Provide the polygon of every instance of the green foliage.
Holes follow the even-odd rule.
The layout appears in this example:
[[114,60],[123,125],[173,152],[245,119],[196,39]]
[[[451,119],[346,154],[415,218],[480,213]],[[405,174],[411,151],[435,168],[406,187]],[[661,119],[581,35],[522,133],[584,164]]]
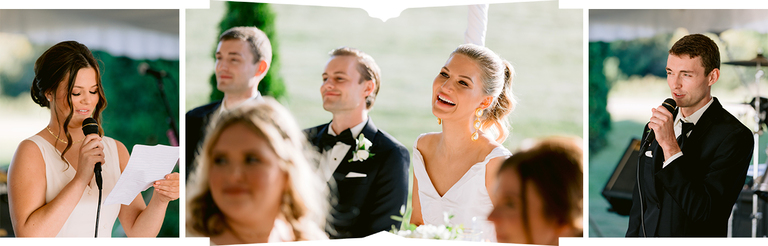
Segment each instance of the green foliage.
[[[279,99],[286,95],[287,93],[283,79],[279,74],[280,68],[280,58],[278,50],[278,45],[275,27],[274,23],[275,15],[269,4],[263,3],[227,2],[227,9],[222,20],[219,25],[219,32],[220,34],[232,27],[243,26],[254,26],[265,32],[271,43],[273,56],[270,67],[266,75],[259,84],[258,89],[262,95],[268,95]],[[216,78],[214,73],[210,78],[210,83],[213,89],[210,96],[211,101],[221,100],[224,96],[221,91],[216,90]],[[215,56],[216,48],[214,47],[213,53]],[[216,43],[218,46],[218,37],[216,37]]]
[[102,127],[107,135],[121,141],[130,150],[136,144],[154,145],[159,144],[171,145],[167,135],[169,127],[167,119],[170,114],[166,110],[157,85],[157,81],[154,77],[147,75],[141,75],[136,71],[140,63],[146,62],[154,69],[166,71],[172,79],[163,79],[163,88],[168,100],[175,126],[178,130],[179,87],[178,82],[174,79],[179,77],[179,62],[163,60],[149,61],[139,61],[124,57],[115,57],[105,52],[95,51],[94,56],[102,62],[102,80],[108,105],[103,114],[104,121]]
[[607,104],[608,92],[610,89],[610,85],[603,71],[603,61],[609,56],[610,50],[610,44],[603,42],[590,42],[589,45],[589,149],[590,153],[596,152],[606,146],[606,137],[611,128],[611,120],[609,112],[607,110]]
[[611,56],[616,56],[619,60],[619,69],[628,76],[635,75],[644,76],[650,74],[660,77],[666,77],[666,61],[668,56],[669,42],[673,34],[661,34],[650,38],[643,38],[625,41],[623,40],[615,41],[610,44],[610,50]]
[[[102,126],[106,135],[120,141],[131,151],[135,144],[153,145],[158,144],[171,145],[166,132],[169,128],[167,112],[162,101],[156,79],[148,75],[141,75],[136,71],[140,63],[145,62],[154,69],[166,71],[170,77],[163,80],[163,89],[167,97],[176,129],[178,129],[179,101],[179,88],[177,79],[179,75],[179,61],[160,60],[150,61],[141,61],[123,57],[115,57],[106,52],[94,51],[94,55],[100,62],[104,92],[108,102],[108,106],[103,113],[103,121]],[[166,213],[164,222],[158,237],[179,237],[179,203],[177,199],[169,204]],[[151,188],[144,192],[145,202],[149,202],[152,190]],[[178,172],[178,165],[174,170]]]
[[24,72],[14,76],[14,75],[8,73],[2,69],[0,69],[0,96],[16,97],[22,94],[30,91],[31,84],[34,79],[34,73],[33,69],[35,60],[31,59],[27,60],[20,59],[18,62],[23,64],[22,67],[27,68],[24,70],[29,70],[28,72]]

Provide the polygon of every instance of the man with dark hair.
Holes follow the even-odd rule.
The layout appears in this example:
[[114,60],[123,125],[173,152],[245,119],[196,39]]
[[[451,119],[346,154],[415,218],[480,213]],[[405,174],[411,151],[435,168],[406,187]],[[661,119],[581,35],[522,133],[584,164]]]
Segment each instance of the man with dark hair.
[[215,70],[217,85],[217,89],[224,93],[223,100],[216,101],[196,108],[186,113],[186,157],[187,177],[193,172],[195,158],[204,138],[207,125],[214,118],[226,111],[240,105],[244,102],[251,100],[262,101],[262,97],[258,90],[259,83],[266,75],[272,60],[272,50],[270,41],[264,32],[255,27],[233,27],[220,35],[215,57]]
[[322,75],[323,83],[320,90],[323,101],[323,108],[333,114],[332,122],[304,130],[309,141],[320,153],[319,172],[334,191],[331,200],[331,226],[326,230],[332,238],[364,237],[382,231],[390,230],[393,225],[400,223],[390,218],[394,215],[399,215],[400,208],[406,203],[408,191],[408,167],[410,162],[408,150],[392,136],[377,128],[368,114],[373,105],[381,83],[379,68],[371,56],[352,48],[342,47],[331,52],[331,56]]
[[633,204],[630,214],[629,226],[626,236],[631,237],[644,236],[659,237],[682,236],[712,237],[726,236],[728,219],[732,208],[744,183],[752,154],[753,142],[751,131],[723,108],[717,98],[711,96],[711,87],[718,80],[720,73],[719,67],[720,61],[718,47],[712,40],[702,34],[692,34],[684,37],[675,43],[669,52],[666,70],[668,84],[678,108],[671,113],[662,106],[652,109],[652,116],[644,131],[643,140],[652,130],[656,137],[649,142],[644,142],[638,165],[637,185],[633,194]]

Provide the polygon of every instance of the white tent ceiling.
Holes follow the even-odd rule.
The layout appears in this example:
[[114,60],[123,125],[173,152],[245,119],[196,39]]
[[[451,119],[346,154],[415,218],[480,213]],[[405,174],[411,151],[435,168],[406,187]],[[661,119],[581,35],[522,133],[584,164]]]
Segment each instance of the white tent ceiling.
[[93,50],[103,50],[118,56],[126,56],[135,59],[179,59],[179,10],[0,10],[0,32],[18,34],[26,36],[33,44],[50,45],[67,40],[75,40],[84,44]]
[[708,9],[692,10],[628,10],[589,10],[589,41],[603,41],[626,40],[653,36],[659,33],[670,33],[680,27],[686,28],[689,32],[694,33],[712,32],[717,33],[730,29],[746,29],[753,30],[763,33],[768,33],[768,10],[712,10]]

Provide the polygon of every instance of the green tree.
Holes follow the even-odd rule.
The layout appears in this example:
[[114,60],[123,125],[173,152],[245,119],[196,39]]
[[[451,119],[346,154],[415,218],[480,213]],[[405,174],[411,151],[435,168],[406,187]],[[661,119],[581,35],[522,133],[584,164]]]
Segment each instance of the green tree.
[[606,137],[611,128],[611,120],[609,112],[607,110],[607,103],[608,93],[611,88],[603,71],[604,66],[603,63],[610,53],[609,44],[604,42],[590,42],[589,45],[589,151],[592,153],[596,152],[605,147],[607,141]]
[[[227,9],[222,20],[219,25],[219,32],[220,34],[232,27],[243,26],[251,26],[256,27],[265,32],[271,42],[273,55],[271,65],[266,75],[259,84],[258,89],[262,95],[268,95],[277,98],[281,98],[286,95],[286,89],[282,77],[279,73],[280,67],[278,47],[278,42],[276,42],[276,37],[274,23],[275,15],[269,4],[263,3],[226,2]],[[223,93],[216,89],[216,81],[215,74],[212,74],[209,81],[213,89],[210,96],[211,101],[221,100],[223,97]],[[214,47],[213,53],[215,56],[216,47]],[[216,37],[216,42],[218,45],[218,37]]]

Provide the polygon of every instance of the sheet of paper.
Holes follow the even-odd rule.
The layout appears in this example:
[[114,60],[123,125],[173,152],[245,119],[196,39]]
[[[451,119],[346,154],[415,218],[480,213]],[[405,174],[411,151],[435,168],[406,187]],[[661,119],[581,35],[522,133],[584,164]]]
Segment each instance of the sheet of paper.
[[164,178],[166,174],[171,173],[179,158],[179,147],[162,145],[151,146],[135,144],[133,148],[130,158],[126,167],[112,190],[105,200],[104,205],[117,204],[117,203],[129,205],[138,194],[152,186],[153,182]]

